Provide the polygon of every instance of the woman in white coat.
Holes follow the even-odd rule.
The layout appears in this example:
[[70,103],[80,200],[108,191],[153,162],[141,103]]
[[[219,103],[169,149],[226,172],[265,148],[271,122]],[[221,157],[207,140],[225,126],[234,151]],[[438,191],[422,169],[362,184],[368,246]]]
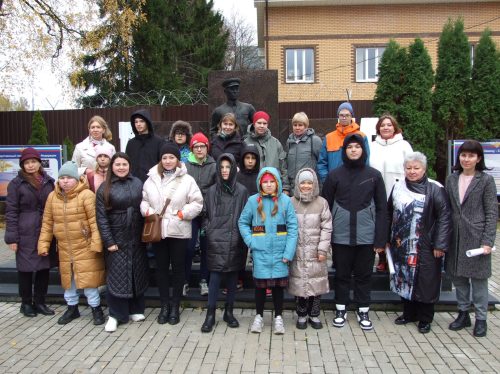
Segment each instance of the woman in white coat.
[[95,147],[99,145],[110,150],[112,156],[116,151],[114,145],[110,143],[112,138],[112,134],[105,120],[99,116],[93,116],[88,123],[89,136],[85,138],[82,142],[78,143],[75,148],[72,159],[77,164],[79,176],[95,171],[96,167],[96,158]]
[[[156,261],[156,276],[160,296],[161,308],[158,318],[158,324],[168,323],[175,326],[179,321],[179,311],[180,299],[184,282],[185,254],[188,242],[192,235],[191,222],[201,212],[203,205],[203,200],[201,192],[195,180],[188,174],[185,165],[180,160],[180,152],[176,143],[168,142],[162,146],[160,162],[149,170],[148,177],[143,186],[143,199],[141,203],[141,212],[144,217],[155,213],[160,214],[168,198],[170,200],[163,216],[161,227],[161,234],[162,240],[152,245]],[[170,282],[169,273],[170,264],[172,268],[172,274],[171,278],[173,291],[171,299],[169,293]]]
[[[381,172],[385,185],[387,197],[389,198],[394,184],[405,179],[403,163],[405,156],[413,152],[411,145],[403,139],[402,132],[395,118],[389,114],[384,114],[379,119],[376,125],[376,139],[370,144],[370,157],[369,161],[370,165]],[[385,253],[379,253],[379,262],[376,268],[378,272],[387,272],[387,263]]]

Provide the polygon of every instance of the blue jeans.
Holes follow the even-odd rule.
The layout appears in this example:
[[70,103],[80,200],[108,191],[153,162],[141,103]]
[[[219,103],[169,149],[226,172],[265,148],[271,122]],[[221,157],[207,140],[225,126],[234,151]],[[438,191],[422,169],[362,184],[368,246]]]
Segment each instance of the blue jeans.
[[[189,283],[191,277],[192,263],[193,255],[194,257],[195,248],[198,238],[200,229],[202,224],[202,217],[199,216],[192,220],[192,237],[189,241],[188,247],[186,252],[185,263],[185,283]],[[207,267],[206,251],[207,249],[207,239],[205,234],[200,235],[200,258],[201,256],[200,265],[200,279],[208,280],[209,273]]]
[[208,307],[216,307],[216,304],[220,286],[221,280],[224,276],[226,279],[226,285],[227,289],[226,302],[231,305],[234,304],[237,283],[238,271],[231,272],[224,272],[226,273],[218,272],[211,272],[210,275],[209,289],[208,302]]
[[[64,291],[64,298],[68,306],[78,305],[79,296],[73,274],[71,276],[71,287]],[[98,288],[85,288],[84,293],[87,299],[88,304],[92,307],[96,307],[100,305],[100,296]]]

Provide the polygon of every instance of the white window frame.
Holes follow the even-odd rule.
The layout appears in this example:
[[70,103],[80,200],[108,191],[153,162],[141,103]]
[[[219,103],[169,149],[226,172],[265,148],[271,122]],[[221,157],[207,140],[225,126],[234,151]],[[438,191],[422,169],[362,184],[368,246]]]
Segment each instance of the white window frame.
[[[286,83],[314,83],[315,79],[315,48],[310,48],[304,47],[302,48],[286,48],[285,53],[285,75]],[[293,62],[294,78],[288,78],[289,65],[288,52],[293,51]],[[306,58],[307,54],[306,51],[312,51],[311,62],[310,60],[311,72],[310,76],[307,75],[306,66]],[[300,57],[302,60],[302,72],[298,71],[298,64],[297,62]]]
[[[384,47],[356,47],[355,56],[355,74],[356,82],[378,82],[378,67],[380,63],[383,54],[386,48]],[[370,63],[375,63],[375,77],[368,77],[369,73]],[[370,49],[375,51],[375,58],[368,58]],[[363,69],[363,77],[367,77],[358,79],[358,69]],[[358,50],[363,50],[363,56],[358,62]]]

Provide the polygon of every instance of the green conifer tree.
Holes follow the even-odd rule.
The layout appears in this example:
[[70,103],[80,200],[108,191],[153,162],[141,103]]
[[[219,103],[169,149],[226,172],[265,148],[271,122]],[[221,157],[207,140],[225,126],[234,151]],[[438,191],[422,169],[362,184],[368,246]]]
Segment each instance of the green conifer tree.
[[63,144],[66,145],[67,155],[67,161],[72,159],[72,157],[74,150],[75,146],[73,142],[69,137],[70,136],[66,136],[64,140],[63,139]]
[[463,136],[463,129],[467,118],[466,101],[469,90],[471,74],[470,48],[467,36],[464,31],[464,23],[461,18],[454,22],[449,19],[444,27],[438,44],[438,61],[435,80],[435,89],[433,95],[433,119],[437,126],[437,155],[436,170],[438,180],[443,182],[446,176],[447,158],[447,140],[457,139]]
[[483,33],[478,44],[475,49],[472,71],[472,77],[470,91],[467,102],[468,114],[468,122],[464,129],[464,134],[466,138],[482,141],[488,140],[499,136],[500,132],[500,83],[499,56],[497,52],[495,44],[491,37],[491,31],[487,29]]
[[48,133],[46,125],[43,117],[40,111],[36,111],[33,117],[32,122],[32,130],[30,139],[28,140],[28,144],[33,145],[44,145],[49,144],[48,139]]

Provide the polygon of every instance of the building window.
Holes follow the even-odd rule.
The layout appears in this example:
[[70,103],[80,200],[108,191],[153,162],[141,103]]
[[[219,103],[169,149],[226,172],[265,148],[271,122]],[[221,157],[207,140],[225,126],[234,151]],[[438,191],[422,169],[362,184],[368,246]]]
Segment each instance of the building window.
[[304,48],[302,49],[286,49],[286,83],[314,83],[314,48]]
[[356,82],[376,82],[378,79],[378,66],[380,62],[382,56],[385,50],[385,47],[376,47],[372,48],[356,48]]

